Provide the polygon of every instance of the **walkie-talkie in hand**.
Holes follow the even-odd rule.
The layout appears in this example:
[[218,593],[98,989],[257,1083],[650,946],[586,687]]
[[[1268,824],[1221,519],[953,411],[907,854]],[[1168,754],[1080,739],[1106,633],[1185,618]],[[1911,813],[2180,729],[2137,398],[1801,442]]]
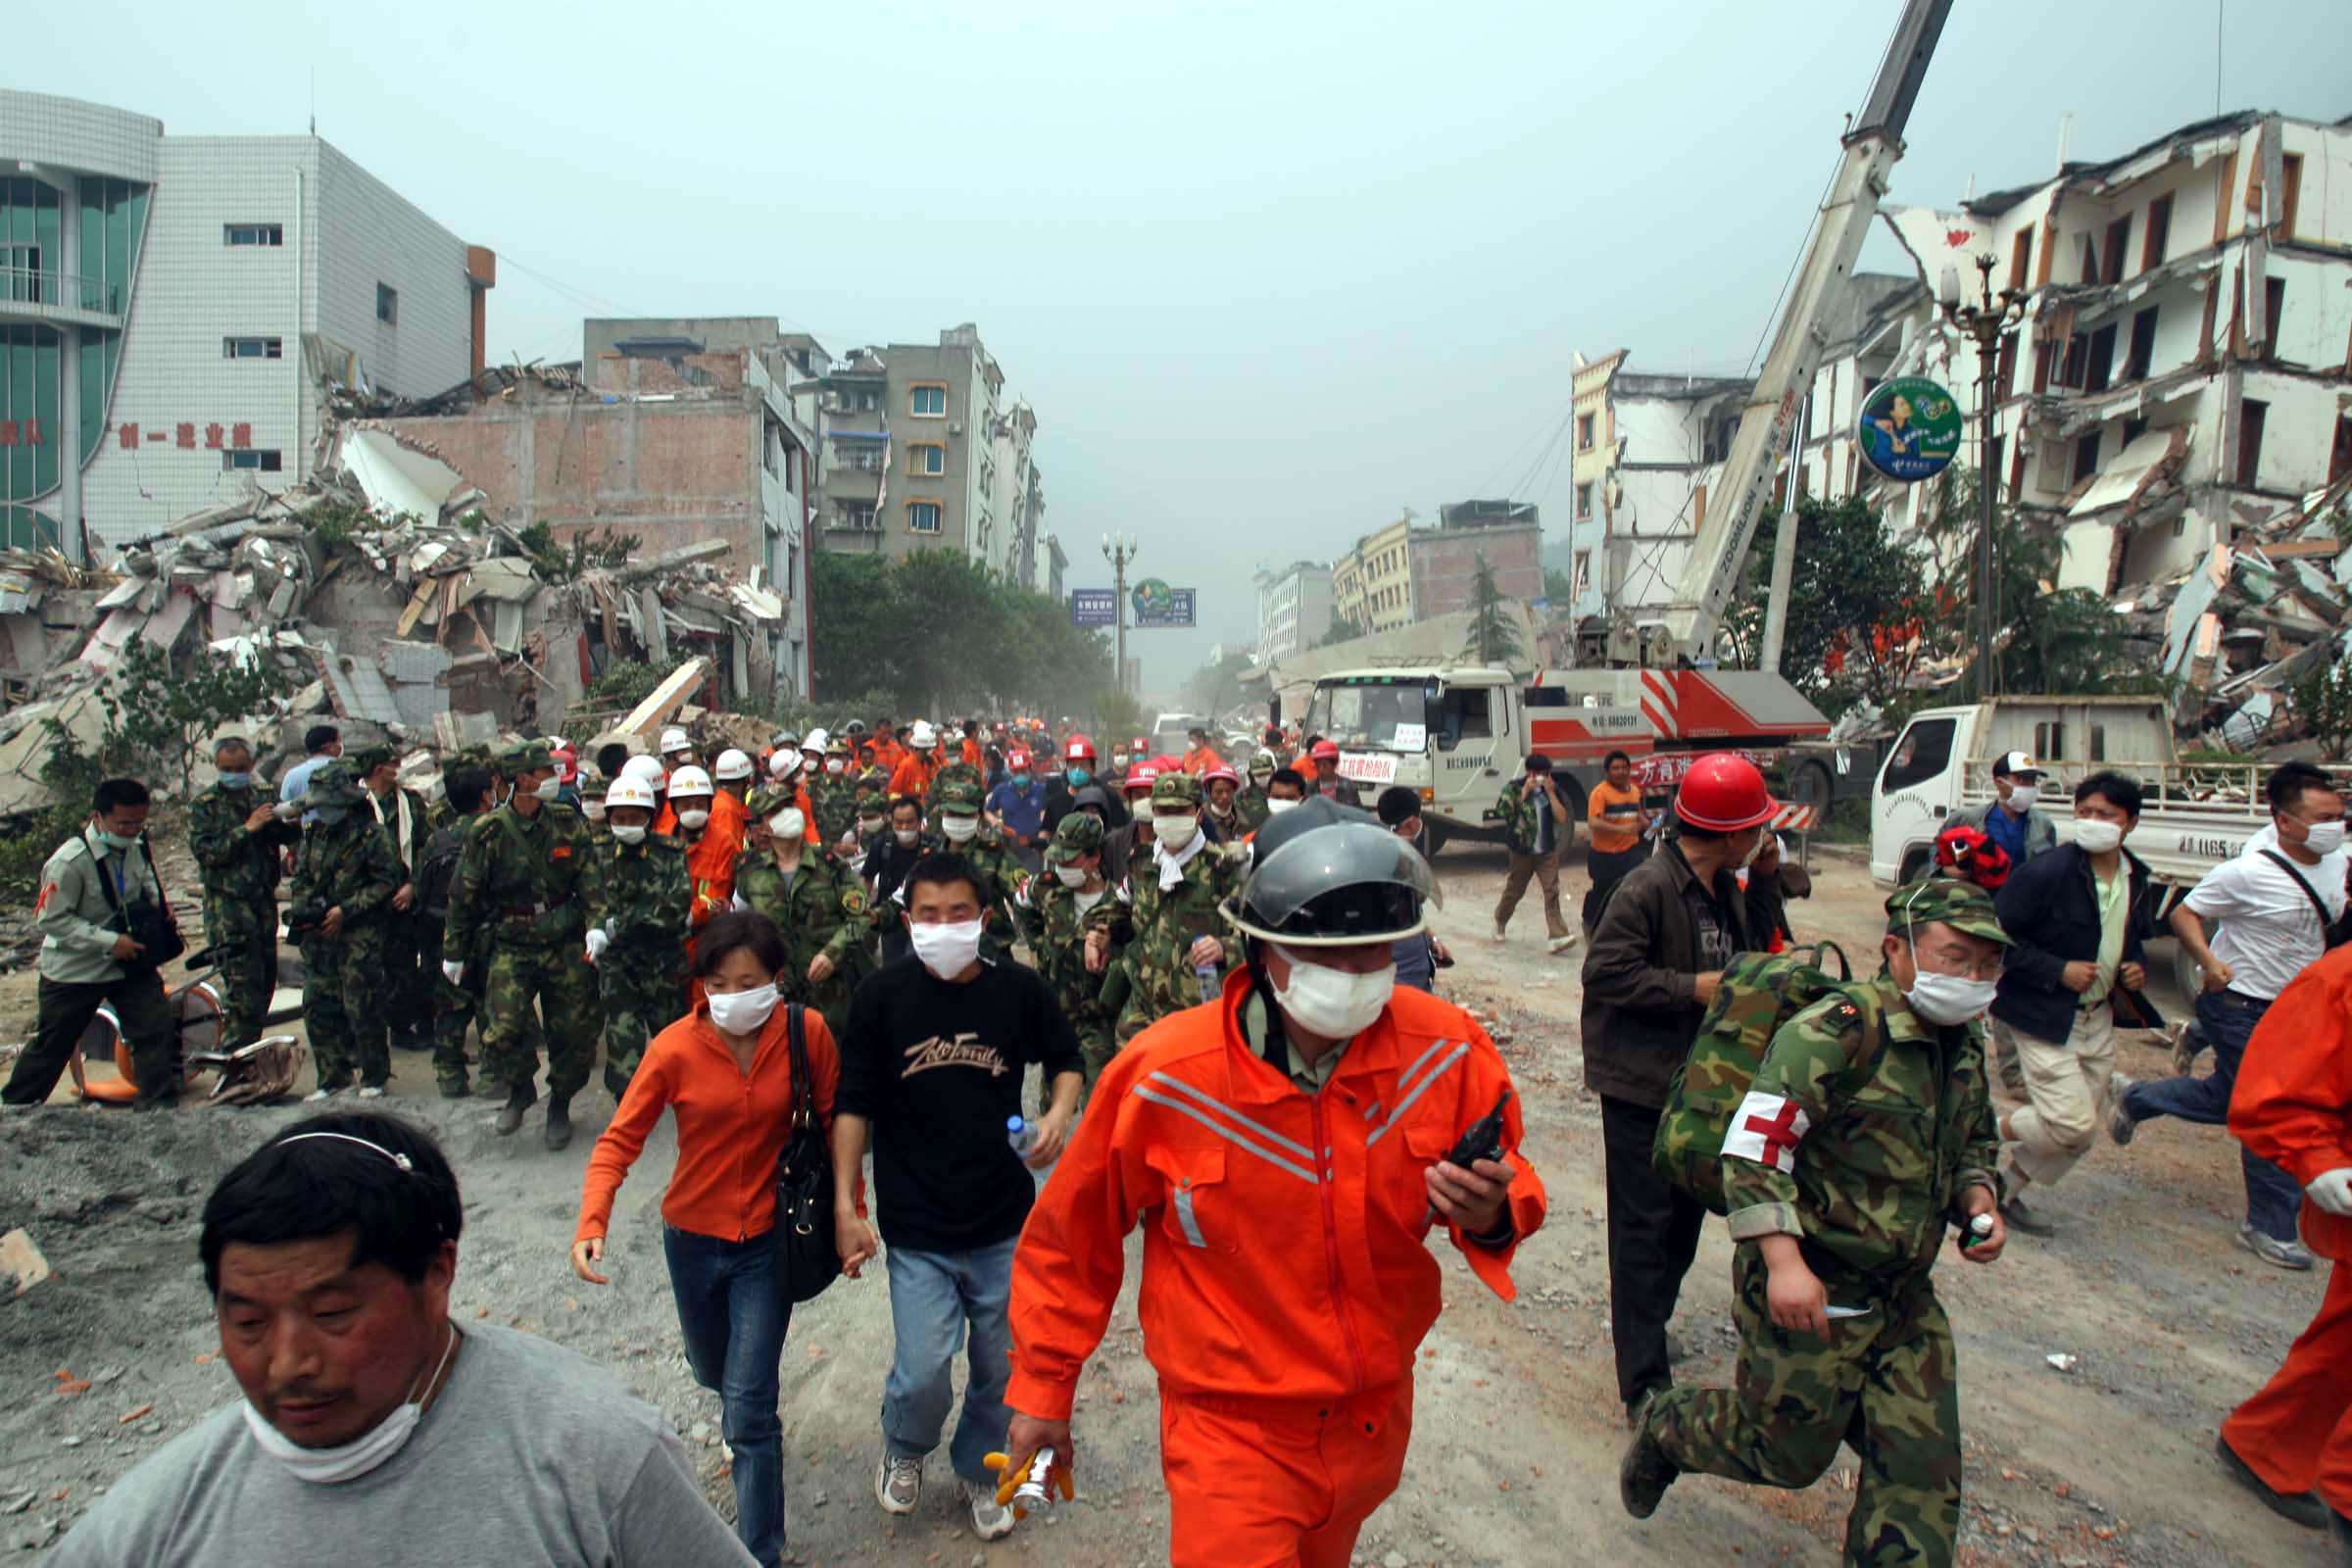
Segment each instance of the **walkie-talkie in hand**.
[[1511,1091],[1506,1088],[1501,1093],[1493,1109],[1467,1130],[1446,1156],[1448,1162],[1466,1170],[1471,1168],[1474,1161],[1482,1159],[1499,1161],[1504,1156],[1504,1108],[1511,1097]]

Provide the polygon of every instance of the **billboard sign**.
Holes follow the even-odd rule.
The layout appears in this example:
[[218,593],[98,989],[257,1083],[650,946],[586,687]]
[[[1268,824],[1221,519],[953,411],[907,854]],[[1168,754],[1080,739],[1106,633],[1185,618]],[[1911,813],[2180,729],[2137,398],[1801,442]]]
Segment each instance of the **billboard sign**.
[[1115,624],[1117,617],[1117,603],[1115,589],[1077,589],[1071,591],[1069,598],[1072,622],[1077,627],[1109,627]]
[[1864,402],[1856,426],[1856,440],[1866,462],[1877,471],[1899,482],[1910,483],[1930,478],[1943,470],[1957,454],[1962,440],[1962,416],[1950,392],[1925,377],[1898,377],[1879,385]]
[[1135,627],[1191,627],[1196,624],[1195,612],[1196,589],[1174,588],[1158,578],[1148,578],[1136,584],[1131,593]]

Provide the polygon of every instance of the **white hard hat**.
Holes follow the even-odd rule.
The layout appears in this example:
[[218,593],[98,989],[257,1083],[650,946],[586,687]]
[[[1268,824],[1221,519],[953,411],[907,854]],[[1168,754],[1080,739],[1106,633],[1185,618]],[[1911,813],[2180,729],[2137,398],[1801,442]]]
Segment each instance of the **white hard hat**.
[[709,774],[701,767],[689,765],[678,768],[670,775],[668,793],[673,801],[680,796],[695,797],[709,797],[714,793]]
[[721,781],[748,779],[753,776],[754,766],[751,758],[739,749],[731,748],[721,752],[716,760],[714,770],[715,777]]
[[789,780],[804,769],[805,759],[800,751],[784,748],[774,753],[769,761],[770,774],[777,780]]
[[643,780],[658,791],[662,788],[666,775],[666,769],[659,758],[648,755],[637,755],[629,758],[623,764],[618,777],[623,779],[634,778]]
[[681,751],[692,750],[692,743],[686,732],[681,728],[672,727],[664,730],[662,734],[658,750],[664,756]]
[[612,783],[607,793],[605,802],[608,811],[616,807],[637,807],[652,810],[657,809],[660,803],[652,783],[641,774],[632,774],[624,769],[623,774]]
[[915,750],[931,750],[937,745],[936,731],[928,721],[918,719],[912,724],[908,733],[908,745]]
[[830,740],[829,732],[821,726],[810,731],[801,744],[803,751],[811,751],[822,753],[828,745]]

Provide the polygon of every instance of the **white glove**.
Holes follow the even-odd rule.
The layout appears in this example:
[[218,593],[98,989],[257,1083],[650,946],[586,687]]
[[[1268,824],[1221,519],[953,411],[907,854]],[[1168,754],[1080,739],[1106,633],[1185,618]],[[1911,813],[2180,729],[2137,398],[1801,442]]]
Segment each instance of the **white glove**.
[[462,985],[465,968],[463,962],[452,960],[443,960],[442,971],[446,979],[453,985]]
[[2313,1202],[2328,1213],[2342,1217],[2352,1217],[2352,1167],[2340,1167],[2324,1173],[2306,1188],[2307,1195]]
[[589,930],[586,934],[586,952],[588,959],[591,963],[599,963],[603,955],[611,945],[611,937],[605,928],[600,927]]

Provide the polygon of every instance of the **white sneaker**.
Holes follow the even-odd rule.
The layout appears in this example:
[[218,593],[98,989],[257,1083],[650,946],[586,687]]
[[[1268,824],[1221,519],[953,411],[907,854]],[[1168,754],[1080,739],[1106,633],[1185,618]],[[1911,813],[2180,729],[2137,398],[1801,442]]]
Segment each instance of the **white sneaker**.
[[1551,939],[1547,945],[1547,952],[1552,955],[1557,955],[1573,948],[1581,941],[1581,935],[1575,932],[1571,932],[1562,936]]
[[1502,924],[1496,923],[1494,928],[1491,941],[1498,945],[1504,944],[1507,940],[1505,929]]
[[334,1092],[324,1088],[318,1088],[304,1098],[306,1102],[316,1102],[327,1101]]
[[2249,1224],[2242,1224],[2236,1238],[2239,1245],[2265,1262],[2280,1268],[2295,1271],[2309,1271],[2316,1265],[2313,1255],[2298,1240],[2279,1241],[2256,1230]]
[[922,1485],[922,1461],[918,1459],[900,1459],[892,1457],[885,1449],[878,1466],[875,1488],[876,1498],[885,1512],[896,1515],[910,1514],[916,1506]]
[[959,1480],[958,1485],[969,1506],[975,1534],[983,1541],[994,1541],[1006,1536],[1014,1529],[1015,1520],[1010,1508],[997,1502],[994,1489]]
[[358,1091],[358,1098],[365,1100],[373,1100],[383,1098],[385,1094],[384,1087],[368,1085],[361,1087]]

